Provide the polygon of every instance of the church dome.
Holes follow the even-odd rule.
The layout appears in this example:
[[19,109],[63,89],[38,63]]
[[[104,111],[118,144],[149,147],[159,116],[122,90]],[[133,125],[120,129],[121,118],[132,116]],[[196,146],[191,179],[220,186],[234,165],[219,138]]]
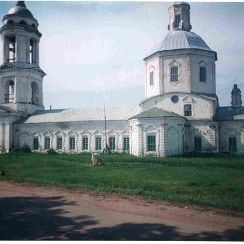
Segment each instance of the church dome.
[[[206,51],[214,52],[205,42],[200,36],[191,31],[192,27],[190,21],[190,5],[185,2],[175,2],[169,9],[169,23],[168,28],[169,32],[163,40],[162,42],[155,46],[145,59],[158,52],[164,51],[168,51],[184,49],[196,49]],[[217,53],[216,58],[217,60]]]
[[199,49],[203,50],[212,51],[202,38],[198,35],[192,32],[186,31],[180,30],[182,31],[172,31],[168,33],[162,42],[155,47],[153,49],[148,56],[150,56],[155,53],[157,52],[170,50],[183,49]]
[[11,8],[8,12],[9,15],[17,15],[26,17],[30,18],[34,18],[33,17],[32,13],[28,10],[24,2],[25,1],[18,1],[15,5],[15,6]]

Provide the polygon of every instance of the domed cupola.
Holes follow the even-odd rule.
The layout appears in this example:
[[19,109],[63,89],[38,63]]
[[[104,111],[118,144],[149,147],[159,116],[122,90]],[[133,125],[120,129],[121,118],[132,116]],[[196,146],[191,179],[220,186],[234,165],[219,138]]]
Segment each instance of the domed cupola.
[[[190,32],[192,28],[190,21],[190,5],[185,2],[175,2],[169,9],[169,23],[168,28],[169,32],[163,40],[163,41],[154,47],[146,58],[147,58],[154,54],[158,52],[170,50],[185,49],[197,49],[209,51],[214,52],[205,42],[200,36],[192,32]],[[216,56],[217,61],[217,55],[215,52]]]
[[33,17],[33,15],[29,9],[26,6],[24,2],[25,1],[18,1],[15,5],[15,6],[11,8],[8,12],[8,14],[3,17],[3,27],[6,25],[15,25],[29,27],[35,28],[38,33],[39,37],[40,36],[42,35],[37,31],[38,25],[39,25],[37,20]]
[[23,17],[33,18],[33,17],[32,13],[28,10],[24,2],[25,1],[18,1],[15,5],[15,6],[11,8],[8,12],[9,16],[10,14],[12,15],[25,16]]

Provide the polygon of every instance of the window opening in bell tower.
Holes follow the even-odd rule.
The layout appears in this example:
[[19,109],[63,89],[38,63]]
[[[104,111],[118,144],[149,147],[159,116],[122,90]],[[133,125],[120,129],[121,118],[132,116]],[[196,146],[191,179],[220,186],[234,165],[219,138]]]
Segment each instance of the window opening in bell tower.
[[14,37],[10,37],[9,39],[9,43],[8,48],[9,46],[8,61],[11,62],[15,62],[16,56],[16,51],[15,47],[16,43],[16,38]]
[[29,56],[30,64],[31,64],[35,63],[33,61],[33,47],[34,45],[33,40],[30,40],[29,52]]
[[176,25],[173,27],[177,28],[181,25],[180,24],[181,19],[180,14],[176,14],[175,17],[174,25]]
[[31,103],[37,105],[39,104],[39,92],[38,85],[34,82],[32,82],[31,86],[32,92],[32,96]]
[[14,82],[12,81],[10,81],[6,88],[4,89],[6,89],[5,92],[5,103],[13,103],[14,101]]

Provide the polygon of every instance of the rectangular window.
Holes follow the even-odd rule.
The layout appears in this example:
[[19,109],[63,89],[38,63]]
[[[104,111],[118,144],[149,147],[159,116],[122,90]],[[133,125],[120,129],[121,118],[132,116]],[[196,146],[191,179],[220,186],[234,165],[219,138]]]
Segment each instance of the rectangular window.
[[200,81],[202,82],[206,82],[206,67],[200,67]]
[[229,152],[237,152],[237,146],[236,137],[230,137],[229,140]]
[[154,73],[152,70],[150,73],[150,86],[153,86],[154,84]]
[[194,137],[194,148],[195,152],[200,152],[202,150],[202,146],[201,137]]
[[123,140],[123,149],[124,151],[128,151],[130,148],[130,144],[129,137],[124,137]]
[[75,137],[73,136],[72,135],[69,139],[69,148],[70,150],[74,150],[75,148]]
[[50,137],[45,137],[44,142],[44,148],[45,150],[50,149]]
[[172,66],[170,69],[170,81],[178,81],[178,67],[176,66]]
[[88,138],[89,137],[86,136],[82,137],[82,150],[88,150]]
[[180,16],[181,15],[177,14],[175,16],[174,26],[175,28],[179,27],[180,23]]
[[147,137],[147,151],[156,151],[156,136],[152,135],[148,136]]
[[109,137],[109,146],[110,150],[115,150],[115,137]]
[[63,147],[63,139],[62,141],[63,138],[62,137],[58,137],[57,140],[57,150],[61,150]]
[[184,116],[192,116],[192,106],[189,104],[185,105],[184,106]]
[[97,136],[95,139],[95,150],[101,150],[102,148],[102,140],[101,136]]
[[39,148],[39,141],[38,137],[34,137],[33,140],[33,150],[38,150]]

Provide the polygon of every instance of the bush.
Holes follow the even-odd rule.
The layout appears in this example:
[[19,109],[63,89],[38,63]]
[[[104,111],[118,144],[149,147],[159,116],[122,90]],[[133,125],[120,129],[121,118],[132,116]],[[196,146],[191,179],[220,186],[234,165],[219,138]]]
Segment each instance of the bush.
[[17,152],[26,153],[31,153],[31,149],[26,145],[22,146],[24,147],[19,147],[12,150],[13,153],[19,153]]
[[53,148],[49,148],[51,149],[47,150],[47,154],[52,155],[58,154],[57,153]]

